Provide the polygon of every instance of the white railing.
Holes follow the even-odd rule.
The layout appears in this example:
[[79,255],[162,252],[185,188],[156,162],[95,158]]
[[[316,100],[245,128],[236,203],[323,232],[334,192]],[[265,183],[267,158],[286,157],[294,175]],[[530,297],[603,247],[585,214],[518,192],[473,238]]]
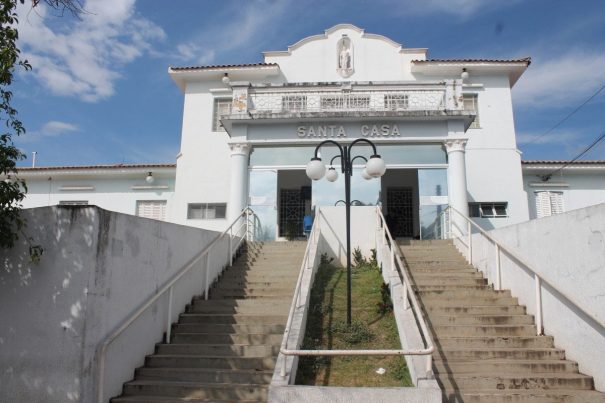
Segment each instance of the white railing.
[[403,89],[347,90],[338,89],[332,90],[316,90],[278,91],[256,90],[248,94],[249,98],[248,109],[251,113],[258,112],[283,113],[316,112],[349,112],[378,111],[383,112],[394,111],[414,111],[429,110],[434,111],[446,109],[446,93],[445,86],[441,85],[428,89]]
[[[204,270],[204,299],[208,299],[210,282],[220,275],[220,268],[211,274],[210,261],[210,254],[214,252],[226,253],[228,264],[232,265],[234,256],[244,241],[254,242],[255,235],[259,227],[259,219],[250,208],[246,207],[234,221],[226,229],[190,260],[180,269],[157,291],[108,335],[100,345],[98,352],[98,374],[97,381],[98,403],[104,403],[105,360],[108,347],[146,311],[162,296],[168,293],[166,329],[165,343],[170,343],[171,337],[173,290],[177,282],[193,269]],[[226,235],[228,239],[228,247],[225,252],[217,251],[215,248]]]
[[[449,206],[441,214],[438,220],[441,223],[440,234],[442,238],[457,238],[466,249],[468,263],[473,264],[473,228],[482,236],[494,245],[495,274],[494,289],[498,290],[502,290],[502,280],[501,259],[503,255],[508,257],[519,264],[533,275],[535,284],[536,324],[538,336],[543,334],[543,307],[542,292],[543,284],[547,285],[553,290],[563,297],[573,305],[588,318],[605,330],[605,324],[577,303],[568,295],[557,288],[551,283],[546,281],[534,270],[516,253],[496,240],[468,217],[453,207]],[[460,228],[451,217],[454,215],[466,224],[466,228]]]
[[[433,344],[417,300],[411,288],[411,284],[407,272],[401,276],[404,283],[404,308],[409,310],[408,297],[412,302],[412,306],[415,315],[421,328],[422,335],[425,341],[426,348],[414,350],[391,349],[373,350],[310,350],[288,349],[288,337],[291,330],[292,320],[296,309],[302,306],[300,300],[302,280],[304,272],[312,267],[307,267],[312,242],[316,244],[320,233],[319,219],[321,215],[318,211],[317,218],[314,223],[304,256],[296,286],[292,304],[290,309],[280,352],[284,356],[280,371],[280,377],[286,377],[286,356],[388,356],[427,355],[426,370],[426,374],[427,378],[433,378],[432,365],[432,354],[434,350]],[[401,270],[400,273],[406,270],[400,257],[398,252],[394,250],[395,244],[387,228],[381,212],[378,209],[379,219],[382,224],[383,231],[383,235],[388,236],[392,260],[397,262]]]

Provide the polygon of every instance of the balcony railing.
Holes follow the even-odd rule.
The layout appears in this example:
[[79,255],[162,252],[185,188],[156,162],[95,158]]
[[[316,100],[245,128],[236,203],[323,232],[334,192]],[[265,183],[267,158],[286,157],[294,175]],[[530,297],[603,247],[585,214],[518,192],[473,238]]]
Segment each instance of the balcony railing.
[[295,93],[289,92],[276,92],[254,93],[250,94],[250,111],[279,113],[316,112],[359,111],[396,111],[439,110],[444,108],[445,98],[445,90],[417,90],[415,91],[357,91],[353,92],[337,91],[315,91]]
[[245,114],[289,114],[310,113],[389,112],[462,110],[461,84],[457,79],[440,83],[410,84],[385,85],[341,86],[334,88],[328,88],[311,84],[305,85],[276,87],[268,86],[242,86],[237,89],[234,85],[233,102],[230,115]]

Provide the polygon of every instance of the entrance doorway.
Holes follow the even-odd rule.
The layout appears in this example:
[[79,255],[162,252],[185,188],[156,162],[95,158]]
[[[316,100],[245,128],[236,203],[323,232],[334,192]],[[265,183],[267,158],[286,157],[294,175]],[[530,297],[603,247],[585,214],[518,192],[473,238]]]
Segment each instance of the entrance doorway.
[[303,170],[280,170],[278,173],[278,190],[279,194],[278,205],[278,237],[282,238],[293,239],[304,236],[303,227],[303,216],[311,214],[311,181]]

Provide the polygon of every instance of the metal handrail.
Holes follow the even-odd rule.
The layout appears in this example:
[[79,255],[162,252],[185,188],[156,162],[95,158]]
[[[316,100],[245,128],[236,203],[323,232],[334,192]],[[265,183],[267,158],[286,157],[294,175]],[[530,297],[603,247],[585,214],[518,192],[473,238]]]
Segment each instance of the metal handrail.
[[[169,297],[167,315],[166,338],[166,342],[170,343],[171,328],[172,322],[171,316],[173,285],[187,273],[204,257],[206,257],[205,266],[205,289],[204,293],[205,299],[208,299],[209,286],[208,282],[209,266],[209,255],[211,250],[217,243],[229,233],[229,265],[232,265],[233,254],[245,239],[252,242],[254,241],[254,235],[258,218],[251,208],[245,207],[237,217],[222,233],[218,235],[202,250],[185,264],[157,291],[151,296],[137,309],[131,314],[104,339],[98,351],[98,380],[97,384],[98,398],[98,403],[104,403],[104,383],[105,361],[106,352],[109,345],[133,323],[152,305],[169,290]],[[235,233],[236,238],[241,231],[245,229],[234,249],[232,242],[234,234],[233,228],[240,220],[243,215],[246,220],[240,225]],[[253,218],[252,226],[250,226],[250,214]]]
[[410,280],[409,268],[403,262],[399,250],[394,248],[396,244],[388,227],[384,216],[381,209],[377,207],[377,211],[379,222],[382,226],[383,230],[383,239],[388,240],[390,246],[392,267],[395,271],[395,261],[399,268],[398,272],[402,278],[402,282],[404,286],[404,308],[407,308],[407,300],[410,299],[412,303],[412,307],[421,331],[426,346],[424,354],[417,355],[427,355],[426,371],[428,376],[432,375],[432,354],[435,349],[434,344],[424,317],[421,310]]
[[[471,226],[477,229],[479,233],[493,243],[496,249],[496,280],[495,289],[501,290],[501,275],[500,252],[504,252],[522,265],[532,273],[536,282],[536,323],[538,336],[543,333],[543,319],[542,310],[541,283],[545,283],[551,288],[566,299],[578,309],[587,317],[600,326],[605,330],[605,324],[599,319],[585,309],[564,292],[557,288],[549,281],[545,280],[534,270],[516,253],[504,246],[490,235],[482,228],[468,217],[453,207],[449,206],[441,213],[443,214],[450,210],[452,210],[465,220],[467,224],[467,234],[468,238],[466,247],[469,249],[469,263],[472,263],[472,251]],[[450,228],[450,236],[452,236]]]
[[[286,330],[280,351],[284,356],[280,374],[284,378],[286,375],[285,368],[286,360],[286,356],[292,355],[295,356],[382,356],[415,355],[427,355],[427,361],[426,374],[428,378],[432,377],[432,359],[431,354],[435,350],[426,325],[422,316],[417,316],[428,348],[413,350],[395,349],[373,350],[302,350],[296,349],[290,350],[286,348],[294,310],[297,305],[297,298],[299,297],[303,274],[308,258],[308,254],[313,237],[310,237],[309,240],[299,275],[292,304],[290,308]],[[416,315],[420,315],[419,305],[411,289],[408,291],[410,283],[406,281],[404,297],[404,305],[409,295],[412,300],[412,304]],[[393,251],[391,242],[392,255],[394,253],[401,267],[404,267],[398,254]],[[320,231],[315,229],[319,219],[314,223],[313,231]],[[380,212],[380,218],[384,224],[384,218]]]

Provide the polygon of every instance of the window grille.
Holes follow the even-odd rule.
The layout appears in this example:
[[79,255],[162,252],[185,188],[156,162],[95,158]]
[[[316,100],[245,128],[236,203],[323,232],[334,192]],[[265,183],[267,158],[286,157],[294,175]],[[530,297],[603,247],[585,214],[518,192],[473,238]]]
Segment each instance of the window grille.
[[476,115],[474,120],[469,127],[475,129],[480,127],[479,113],[478,104],[478,94],[463,94],[463,102],[464,110],[471,111],[475,112]]
[[222,219],[226,218],[226,203],[188,203],[187,218],[190,219]]
[[472,217],[493,218],[496,217],[507,217],[507,202],[484,202],[480,203],[469,203],[469,216]]
[[405,110],[409,108],[409,98],[407,94],[388,94],[384,96],[385,108],[388,110]]
[[367,95],[362,95],[346,94],[348,95],[324,96],[321,97],[321,110],[358,109],[369,109],[370,105],[370,97]]
[[166,217],[166,200],[140,200],[136,202],[136,215],[142,217],[158,220],[165,221]]
[[214,99],[214,107],[212,127],[212,131],[225,131],[225,130],[220,120],[223,116],[229,115],[231,111],[231,99]]
[[303,95],[284,95],[282,98],[282,110],[287,111],[298,111],[307,109],[307,97]]

